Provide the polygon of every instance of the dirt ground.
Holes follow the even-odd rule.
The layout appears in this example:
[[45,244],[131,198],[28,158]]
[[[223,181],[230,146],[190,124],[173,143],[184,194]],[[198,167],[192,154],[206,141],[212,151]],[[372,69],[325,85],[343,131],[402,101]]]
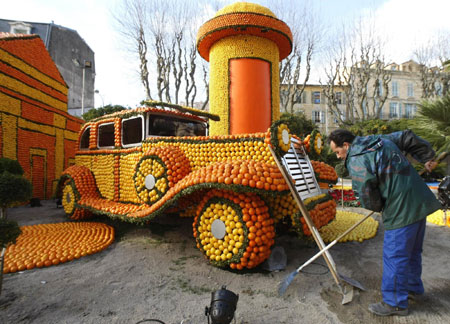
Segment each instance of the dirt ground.
[[[380,300],[381,265],[383,229],[381,224],[376,238],[362,242],[338,243],[331,251],[339,272],[359,281],[366,287],[366,291],[356,290],[352,303],[341,305],[342,297],[322,259],[305,268],[305,272],[299,273],[282,298],[277,293],[278,284],[289,274],[315,254],[319,250],[312,244],[307,244],[288,234],[277,237],[276,245],[284,248],[287,255],[287,268],[283,271],[269,272],[260,268],[254,271],[236,272],[219,269],[209,265],[195,245],[192,235],[191,219],[181,219],[172,215],[157,219],[152,225],[143,227],[112,221],[106,218],[96,218],[95,221],[108,223],[116,229],[116,241],[102,252],[52,267],[24,271],[4,276],[3,291],[0,297],[0,323],[175,323],[193,324],[208,323],[203,310],[211,303],[211,292],[220,289],[224,285],[239,296],[234,323],[246,324],[308,323],[450,323],[450,228],[438,226],[428,223],[423,256],[423,278],[427,293],[422,300],[410,303],[410,316],[382,318],[370,314],[367,309],[369,303]],[[8,218],[16,220],[21,225],[62,222],[67,221],[62,208],[56,208],[54,201],[42,201],[43,207],[24,206],[8,210]],[[142,321],[146,319],[158,319],[159,321]],[[361,208],[355,210],[365,213]]]

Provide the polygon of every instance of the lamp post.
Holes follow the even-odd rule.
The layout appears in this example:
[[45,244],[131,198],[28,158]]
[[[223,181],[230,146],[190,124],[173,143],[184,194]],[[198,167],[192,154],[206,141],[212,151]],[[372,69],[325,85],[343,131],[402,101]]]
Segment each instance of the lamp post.
[[94,91],[94,92],[100,96],[102,101],[102,108],[104,108],[104,101],[103,97],[100,93],[98,89]]
[[91,61],[87,61],[85,60],[83,65],[82,68],[82,86],[81,105],[81,115],[85,114],[84,113],[84,102],[85,84],[85,72],[87,68],[91,68],[92,64]]

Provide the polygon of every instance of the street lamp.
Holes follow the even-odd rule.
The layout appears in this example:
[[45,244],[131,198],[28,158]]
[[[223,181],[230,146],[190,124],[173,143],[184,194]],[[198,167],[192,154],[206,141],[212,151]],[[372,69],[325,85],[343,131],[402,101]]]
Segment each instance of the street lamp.
[[98,89],[94,91],[94,92],[100,96],[102,101],[102,108],[104,108],[104,101],[103,97],[100,93]]
[[92,67],[92,62],[90,61],[86,61],[85,59],[84,64],[82,67],[83,71],[82,76],[82,88],[81,105],[81,115],[85,114],[84,113],[84,102],[85,84],[85,70]]

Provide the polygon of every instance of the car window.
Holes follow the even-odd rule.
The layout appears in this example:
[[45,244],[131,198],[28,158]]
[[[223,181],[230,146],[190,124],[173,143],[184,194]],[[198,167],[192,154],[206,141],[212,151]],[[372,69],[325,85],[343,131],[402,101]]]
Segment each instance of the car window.
[[98,130],[98,146],[99,148],[110,147],[114,147],[114,123],[109,123],[105,124],[99,125]]
[[206,136],[206,125],[203,123],[195,121],[173,117],[153,115],[149,115],[149,126],[148,135],[153,136]]
[[89,145],[90,131],[90,127],[87,127],[83,132],[80,139],[80,149],[89,149]]
[[139,117],[135,117],[125,120],[122,121],[122,145],[125,146],[129,145],[138,144],[142,141],[142,139],[143,129],[142,131],[143,124],[142,122],[143,120],[141,116],[137,116]]

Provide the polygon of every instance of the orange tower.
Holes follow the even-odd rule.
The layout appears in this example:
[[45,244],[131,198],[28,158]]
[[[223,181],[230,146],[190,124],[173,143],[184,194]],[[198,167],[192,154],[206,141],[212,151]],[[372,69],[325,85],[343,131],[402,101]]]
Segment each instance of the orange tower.
[[200,27],[197,37],[197,48],[201,56],[210,63],[210,112],[219,115],[221,120],[217,122],[211,121],[210,128],[210,135],[219,135],[262,132],[266,132],[272,122],[279,118],[279,62],[290,54],[292,47],[292,34],[289,27],[275,16],[268,8],[256,4],[244,2],[237,2],[218,11],[215,16]]

